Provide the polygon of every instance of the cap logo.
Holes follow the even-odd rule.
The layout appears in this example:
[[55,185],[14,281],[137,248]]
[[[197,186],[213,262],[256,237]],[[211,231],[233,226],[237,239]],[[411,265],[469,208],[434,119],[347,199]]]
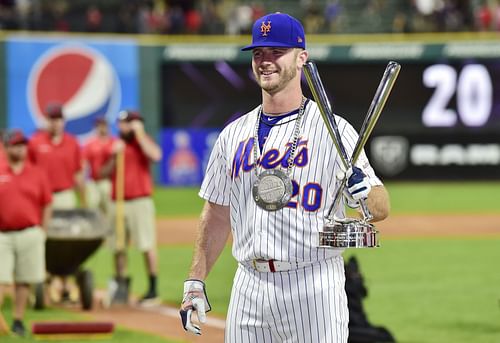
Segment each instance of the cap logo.
[[267,26],[264,21],[263,21],[261,25],[261,30],[262,36],[267,36],[271,29],[271,22],[269,21],[267,22]]
[[297,42],[300,43],[304,42],[303,41],[303,40],[299,35],[297,38]]

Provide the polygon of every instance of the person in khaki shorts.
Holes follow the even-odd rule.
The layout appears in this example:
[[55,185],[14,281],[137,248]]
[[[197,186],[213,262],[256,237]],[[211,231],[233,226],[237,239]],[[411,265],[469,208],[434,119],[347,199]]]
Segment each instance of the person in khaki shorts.
[[[31,162],[44,170],[48,176],[53,196],[52,209],[57,210],[72,210],[80,206],[85,208],[86,204],[81,149],[76,136],[65,131],[66,120],[63,105],[54,102],[47,105],[45,112],[47,123],[45,128],[37,131],[31,136],[28,146],[28,154]],[[59,276],[49,275],[49,283],[50,297],[52,302],[69,301],[75,301],[78,296],[77,289],[70,281],[67,276]]]
[[[119,113],[118,126],[120,139],[116,141],[112,148],[112,156],[103,168],[104,175],[110,174],[112,178],[112,198],[115,202],[117,198],[117,168],[116,164],[117,154],[123,154],[124,158],[123,190],[125,231],[127,242],[133,242],[139,250],[143,252],[148,275],[149,288],[140,300],[139,304],[146,306],[159,303],[157,288],[157,261],[156,240],[155,207],[152,199],[153,183],[150,171],[150,163],[160,161],[162,154],[162,150],[145,131],[142,116],[136,111],[122,111]],[[111,302],[128,302],[128,286],[126,244],[125,247],[115,248],[116,291],[111,296]],[[116,205],[112,212],[116,212]]]
[[111,192],[111,182],[109,177],[103,177],[101,170],[105,162],[109,159],[112,146],[116,139],[110,133],[108,123],[104,117],[98,117],[95,121],[95,126],[93,135],[85,144],[82,150],[83,157],[89,172],[89,180],[85,183],[86,193],[86,197],[87,207],[91,209],[99,209],[107,218],[110,212]]
[[0,307],[7,286],[14,283],[14,310],[12,332],[23,337],[26,332],[23,322],[24,314],[30,292],[30,285],[44,281],[45,275],[45,232],[51,216],[51,206],[52,196],[49,181],[44,171],[38,167],[26,162],[27,152],[27,140],[21,131],[12,131],[5,136],[5,147],[8,164],[0,168],[0,230]]

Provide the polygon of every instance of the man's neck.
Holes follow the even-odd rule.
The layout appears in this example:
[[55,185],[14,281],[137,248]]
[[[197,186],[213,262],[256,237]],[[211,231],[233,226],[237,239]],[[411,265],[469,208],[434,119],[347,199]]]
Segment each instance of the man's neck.
[[302,102],[302,93],[297,96],[280,98],[275,97],[271,97],[267,102],[264,98],[263,105],[263,112],[267,114],[267,115],[276,116],[288,113],[299,108]]
[[9,160],[9,165],[14,174],[20,174],[22,171],[24,167],[24,161],[20,160],[16,161]]
[[290,112],[299,108],[302,102],[303,95],[300,87],[287,91],[279,92],[275,94],[271,94],[264,91],[262,93],[262,98],[263,112],[269,115],[279,115]]
[[57,144],[61,143],[61,142],[63,138],[64,133],[49,133],[50,137],[52,143]]

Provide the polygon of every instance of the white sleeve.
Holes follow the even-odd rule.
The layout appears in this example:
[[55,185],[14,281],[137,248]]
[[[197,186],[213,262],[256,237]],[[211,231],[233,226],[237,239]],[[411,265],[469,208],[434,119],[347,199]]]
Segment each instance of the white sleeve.
[[[342,138],[345,149],[350,159],[353,152],[359,136],[357,132],[352,125],[342,118],[337,116],[336,118]],[[369,181],[372,186],[378,186],[383,184],[381,180],[377,176],[374,170],[370,164],[365,152],[363,148],[355,164],[357,167],[361,168],[367,177],[368,177]]]
[[199,193],[200,197],[206,200],[219,205],[229,206],[230,196],[230,191],[231,179],[226,156],[224,149],[226,146],[223,142],[222,133],[217,139],[212,150],[203,181]]

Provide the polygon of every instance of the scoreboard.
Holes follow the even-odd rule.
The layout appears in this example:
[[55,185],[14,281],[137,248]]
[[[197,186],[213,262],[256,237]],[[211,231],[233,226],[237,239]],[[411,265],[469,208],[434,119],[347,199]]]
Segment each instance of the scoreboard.
[[[407,47],[387,48],[369,45],[374,57],[366,57],[367,49],[352,45],[346,46],[344,51],[337,47],[329,47],[324,54],[318,53],[318,47],[312,47],[310,58],[315,62],[335,113],[345,117],[359,131],[388,61],[393,60],[401,64],[401,71],[379,120],[365,148],[372,163],[382,177],[389,179],[499,179],[500,162],[500,43],[476,45],[470,42],[470,49],[464,50],[461,46],[423,45],[421,49],[413,43]],[[219,55],[212,59],[166,59],[162,65],[163,126],[174,127],[203,127],[222,128],[229,122],[259,105],[261,97],[259,88],[253,79],[250,54],[244,55],[233,53],[229,59]],[[303,89],[306,96],[312,97],[304,78]],[[425,54],[426,48],[431,54]]]

